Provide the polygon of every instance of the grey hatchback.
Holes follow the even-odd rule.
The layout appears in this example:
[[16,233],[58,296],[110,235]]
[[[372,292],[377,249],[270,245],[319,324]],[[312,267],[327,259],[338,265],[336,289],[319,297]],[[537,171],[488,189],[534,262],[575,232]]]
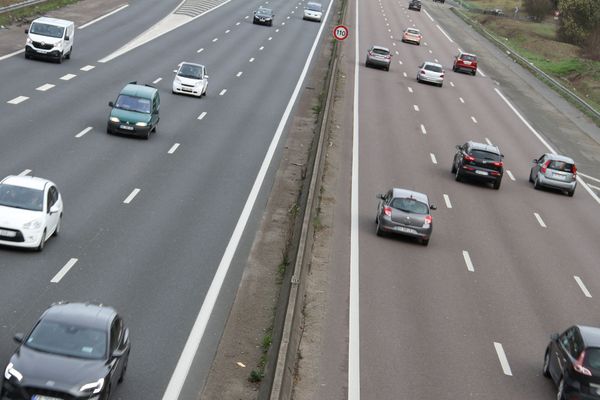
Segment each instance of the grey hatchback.
[[576,177],[577,169],[574,161],[568,157],[549,153],[545,153],[538,159],[533,160],[533,165],[530,172],[529,181],[534,183],[534,188],[539,189],[542,187],[547,187],[565,191],[569,196],[573,196],[577,183]]
[[384,233],[390,233],[399,234],[416,238],[420,240],[423,245],[427,246],[429,242],[432,232],[432,217],[429,212],[436,209],[435,205],[429,203],[427,195],[422,193],[406,189],[398,188],[394,188],[389,190],[386,194],[378,194],[377,196],[380,200],[377,209],[377,215],[375,221],[377,225],[376,234],[381,237]]
[[388,71],[390,67],[391,61],[391,53],[389,49],[381,46],[371,46],[367,53],[365,64],[366,67],[372,66],[381,67]]

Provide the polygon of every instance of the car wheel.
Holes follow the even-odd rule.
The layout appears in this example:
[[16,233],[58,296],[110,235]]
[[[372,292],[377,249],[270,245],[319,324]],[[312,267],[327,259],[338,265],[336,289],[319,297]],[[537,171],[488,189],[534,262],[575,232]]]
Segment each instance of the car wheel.
[[457,69],[454,65],[452,69],[454,73],[455,71],[456,73]]
[[530,172],[529,178],[529,182],[532,183],[534,182],[533,175],[533,167]]
[[457,169],[455,164],[453,161],[451,169],[451,173],[456,173],[457,171]]
[[460,170],[457,165],[455,175],[455,179],[457,182],[461,182],[462,180],[462,176]]
[[388,71],[389,71],[390,67],[388,65],[385,70]]
[[416,79],[419,84],[421,81],[418,75],[417,74],[417,78]]
[[564,381],[562,377],[558,385],[557,394],[557,400],[565,400],[564,391]]
[[496,191],[497,190],[500,188],[501,184],[501,178],[497,178],[493,185],[493,187]]
[[574,188],[572,191],[570,191],[567,193],[569,197],[573,197],[575,190]]
[[477,71],[475,70],[473,70],[472,75],[475,76]]
[[40,252],[43,251],[44,247],[45,247],[46,231],[44,228],[40,242],[36,249],[36,251]]
[[145,140],[149,140],[150,135],[152,130],[150,129],[149,128],[143,137]]
[[541,187],[540,182],[539,184],[539,179],[537,176],[534,181],[534,188],[539,190]]
[[365,62],[365,66],[368,67],[370,67],[370,62],[369,64],[368,58]]
[[421,240],[421,244],[424,246],[428,246],[430,240],[429,238],[427,239],[423,239]]
[[25,53],[25,59],[30,59],[30,55],[27,53]]
[[123,368],[122,369],[121,374],[118,380],[118,382],[119,384],[123,382],[124,380],[125,375],[127,370],[128,363],[128,359],[129,355],[127,355],[127,357],[124,362]]
[[56,60],[56,63],[61,64],[62,64],[63,58],[62,52]]
[[62,213],[59,217],[59,219],[57,225],[53,234],[54,237],[58,236],[60,233],[61,226],[62,220]]
[[443,83],[440,83],[438,86],[441,88],[443,85]]
[[550,377],[549,364],[550,360],[550,356],[549,349],[547,349],[545,353],[543,367],[543,371],[542,369],[543,376],[548,377]]
[[108,124],[106,130],[107,134],[112,134],[112,132],[109,125]]
[[377,220],[376,233],[376,235],[380,237],[384,235],[384,233],[382,229],[380,228],[380,224],[379,220]]
[[71,49],[67,55],[66,54],[65,59],[70,60],[72,51],[72,47]]

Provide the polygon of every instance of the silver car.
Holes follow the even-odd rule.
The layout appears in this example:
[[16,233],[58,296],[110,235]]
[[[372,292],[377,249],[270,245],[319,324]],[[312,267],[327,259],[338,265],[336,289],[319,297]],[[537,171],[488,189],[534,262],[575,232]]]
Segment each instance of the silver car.
[[419,66],[419,70],[416,78],[418,82],[428,82],[436,84],[442,88],[444,79],[445,72],[441,64],[436,63],[432,62],[424,62]]
[[530,172],[529,181],[534,184],[534,188],[539,189],[542,187],[554,188],[566,192],[569,196],[573,196],[577,183],[576,177],[577,169],[574,161],[568,157],[549,153],[545,153],[539,158],[533,160],[533,165]]
[[388,71],[391,63],[391,54],[389,49],[381,46],[373,46],[368,50],[365,64],[367,67],[372,66],[381,67]]
[[375,221],[377,225],[376,233],[379,237],[386,233],[398,234],[419,239],[423,245],[427,246],[431,237],[432,229],[432,217],[429,211],[437,209],[434,205],[429,203],[427,195],[422,193],[406,189],[398,188],[394,188],[389,190],[386,194],[378,194],[376,197],[380,199],[377,209],[377,215]]
[[321,22],[322,18],[322,6],[320,3],[312,2],[308,2],[304,10],[303,19],[306,20],[310,20],[314,21]]

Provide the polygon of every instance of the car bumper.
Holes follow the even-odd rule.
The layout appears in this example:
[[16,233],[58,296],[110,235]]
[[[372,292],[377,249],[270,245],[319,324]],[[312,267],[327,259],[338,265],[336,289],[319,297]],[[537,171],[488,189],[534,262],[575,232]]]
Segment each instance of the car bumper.
[[203,87],[201,86],[196,86],[192,87],[186,86],[181,85],[183,84],[173,83],[172,87],[172,91],[176,93],[185,94],[199,97],[201,96],[203,91]]
[[[149,125],[144,127],[139,127],[134,125],[130,125],[108,121],[108,128],[111,133],[121,134],[126,135],[139,136],[143,137],[147,135],[152,128]],[[126,126],[132,129],[123,128]]]
[[422,239],[426,240],[430,238],[432,230],[431,224],[428,228],[422,227],[418,227],[406,225],[392,221],[389,217],[383,217],[379,216],[379,226],[381,230],[387,233],[391,233],[406,236]]
[[470,178],[487,181],[495,181],[503,178],[501,173],[495,174],[498,172],[479,168],[475,168],[470,166],[462,166],[460,170],[461,170],[461,175],[465,177]]
[[375,66],[384,67],[389,67],[391,63],[391,61],[389,60],[385,60],[369,57],[367,59],[368,63]]
[[569,182],[565,181],[560,181],[548,178],[544,175],[540,173],[538,177],[538,183],[542,186],[550,188],[554,188],[556,189],[570,191],[575,190],[577,184],[577,180]]
[[101,398],[101,394],[88,395],[74,395],[66,393],[45,390],[43,389],[38,389],[31,387],[19,387],[9,383],[5,378],[2,388],[2,396],[0,400],[15,400],[32,399],[34,395],[38,395],[47,396],[53,398],[68,400],[98,400]]
[[410,6],[407,8],[414,10],[420,11],[421,9],[421,7]]
[[29,45],[26,45],[25,50],[25,54],[29,56],[36,57],[44,58],[57,59],[62,57],[62,51],[55,49],[48,50],[38,49],[33,47]]
[[477,68],[476,66],[468,65],[457,65],[454,67],[458,70],[465,70],[472,71],[477,70]]
[[320,22],[322,18],[322,15],[308,14],[304,14],[303,19],[308,20]]
[[9,237],[5,235],[0,235],[0,245],[16,247],[27,248],[34,248],[39,246],[43,233],[43,228],[38,229],[34,230],[20,230],[12,228],[0,228],[1,231],[10,231],[15,232],[15,236]]
[[408,43],[419,44],[420,46],[420,41],[419,39],[415,39],[408,37],[403,37],[402,40],[403,42]]
[[266,19],[254,18],[253,22],[256,24],[271,25],[273,20],[271,19],[266,20]]
[[419,75],[419,78],[417,78],[421,81],[429,82],[439,84],[443,83],[444,79],[440,77],[435,77],[424,75]]

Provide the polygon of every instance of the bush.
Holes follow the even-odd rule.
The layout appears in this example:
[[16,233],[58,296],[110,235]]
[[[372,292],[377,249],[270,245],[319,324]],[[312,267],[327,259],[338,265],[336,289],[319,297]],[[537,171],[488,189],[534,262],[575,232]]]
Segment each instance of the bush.
[[525,0],[524,5],[525,9],[530,16],[534,17],[534,20],[541,22],[545,16],[547,16],[552,11],[553,7],[552,0]]
[[561,0],[559,3],[560,19],[560,23],[558,32],[560,40],[577,45],[584,45],[590,36],[597,30],[600,25],[600,1],[596,0]]
[[600,61],[600,26],[598,26],[589,34],[585,41],[583,49],[586,57],[591,58],[589,59]]

